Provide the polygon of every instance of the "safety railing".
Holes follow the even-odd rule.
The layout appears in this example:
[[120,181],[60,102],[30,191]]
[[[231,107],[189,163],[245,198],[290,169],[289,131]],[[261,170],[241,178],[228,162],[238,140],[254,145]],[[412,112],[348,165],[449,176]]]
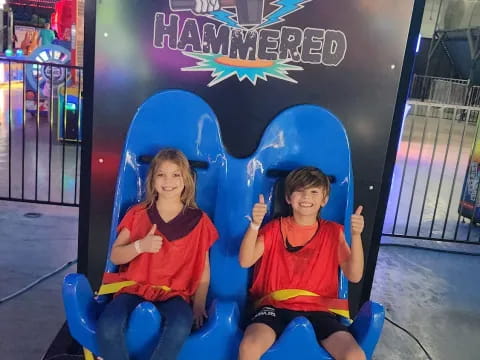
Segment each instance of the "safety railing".
[[79,187],[81,152],[81,139],[83,76],[82,68],[47,62],[26,60],[14,58],[0,58],[0,199],[77,206],[79,202]]

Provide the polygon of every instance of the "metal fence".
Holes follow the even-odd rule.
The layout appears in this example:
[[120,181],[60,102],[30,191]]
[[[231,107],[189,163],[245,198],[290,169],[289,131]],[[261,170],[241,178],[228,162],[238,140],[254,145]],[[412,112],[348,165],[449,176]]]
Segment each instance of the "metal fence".
[[470,86],[469,80],[443,78],[439,77],[416,75],[415,73],[412,83],[409,96],[409,99],[416,100],[429,103],[433,103],[445,105],[462,105],[476,107],[480,107],[480,86]]
[[79,190],[82,98],[83,86],[83,75],[82,68],[53,63],[32,61],[10,58],[0,58],[0,200],[8,200],[79,206]]
[[[429,101],[409,100],[407,106],[400,143],[398,149],[391,189],[382,235],[423,239],[474,243],[478,243],[480,232],[476,227],[478,207],[476,196],[480,171],[477,172],[479,158],[475,150],[478,134],[477,122],[480,108],[476,106],[455,105],[458,101],[455,89],[451,98],[446,98],[444,103],[434,102],[435,96],[430,97]],[[454,89],[462,83],[453,81],[443,89]],[[416,95],[412,89],[412,98]],[[432,85],[436,82],[429,80]]]
[[437,1],[435,7],[438,7],[438,21],[437,26],[438,30],[466,29],[480,26],[480,1],[476,0],[443,0],[441,1]]

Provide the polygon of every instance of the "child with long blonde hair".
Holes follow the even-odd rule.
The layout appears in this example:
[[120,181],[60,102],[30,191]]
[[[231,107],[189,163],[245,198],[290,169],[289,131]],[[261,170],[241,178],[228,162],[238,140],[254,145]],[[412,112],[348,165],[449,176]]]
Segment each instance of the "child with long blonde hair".
[[146,180],[146,197],[145,201],[129,209],[117,228],[118,236],[112,247],[110,259],[115,265],[121,265],[120,275],[122,280],[133,281],[133,285],[123,287],[108,304],[98,320],[97,338],[102,358],[106,360],[129,360],[125,337],[129,316],[136,306],[144,301],[151,301],[162,315],[162,331],[150,359],[161,360],[175,360],[193,325],[197,327],[201,326],[206,316],[205,308],[210,276],[209,249],[218,237],[216,229],[206,214],[197,208],[195,201],[195,185],[188,161],[183,153],[175,149],[163,149],[153,158]]

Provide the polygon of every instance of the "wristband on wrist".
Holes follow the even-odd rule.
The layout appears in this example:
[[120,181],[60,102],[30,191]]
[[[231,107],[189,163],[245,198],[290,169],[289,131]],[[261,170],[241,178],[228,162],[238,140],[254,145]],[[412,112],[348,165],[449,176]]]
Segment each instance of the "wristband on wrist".
[[260,225],[255,224],[252,222],[250,222],[250,226],[253,230],[258,231],[260,227]]
[[142,252],[140,246],[140,240],[138,240],[134,242],[134,246],[137,253],[138,254],[140,254]]

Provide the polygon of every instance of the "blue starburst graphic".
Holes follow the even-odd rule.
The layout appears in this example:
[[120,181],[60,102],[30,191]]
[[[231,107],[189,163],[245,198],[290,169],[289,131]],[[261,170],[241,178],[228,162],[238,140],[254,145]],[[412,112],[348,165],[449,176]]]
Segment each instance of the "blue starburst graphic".
[[231,18],[236,15],[235,14],[231,12],[224,10],[221,9],[219,10],[214,11],[207,15],[208,17],[218,21],[230,27],[236,28],[240,28],[238,22]]
[[211,71],[211,75],[213,79],[208,85],[209,88],[235,75],[241,81],[247,79],[254,85],[256,85],[257,80],[261,79],[268,82],[268,77],[272,77],[297,84],[297,81],[289,76],[288,71],[301,71],[304,69],[299,66],[288,64],[288,60],[280,60],[272,61],[272,66],[252,67],[240,67],[223,64],[217,61],[219,58],[223,58],[223,55],[215,54],[207,54],[188,52],[183,52],[184,55],[200,60],[195,66],[182,68],[182,71]]
[[265,21],[256,28],[258,29],[272,25],[284,21],[283,17],[303,8],[303,4],[310,2],[312,0],[276,0],[271,4],[279,7],[273,11],[265,17]]

